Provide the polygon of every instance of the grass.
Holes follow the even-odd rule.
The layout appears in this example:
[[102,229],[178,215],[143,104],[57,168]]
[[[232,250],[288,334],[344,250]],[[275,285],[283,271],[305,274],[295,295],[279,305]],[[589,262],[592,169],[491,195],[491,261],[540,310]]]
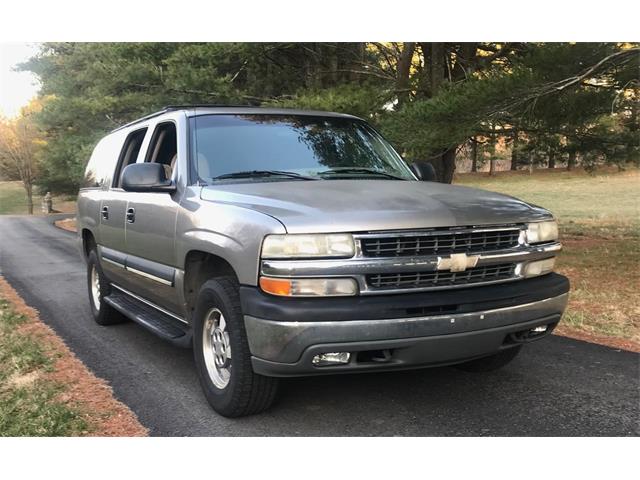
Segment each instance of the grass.
[[66,387],[47,378],[47,374],[51,372],[55,358],[47,349],[40,339],[22,330],[28,318],[16,313],[8,301],[0,298],[0,436],[61,436],[78,434],[87,430],[87,424],[80,411],[61,399]]
[[562,231],[566,234],[610,237],[615,236],[640,236],[640,172],[637,168],[621,172],[607,171],[601,174],[590,175],[582,171],[535,171],[533,175],[523,172],[501,172],[492,178],[486,174],[464,174],[457,177],[455,183],[505,193],[551,210],[558,219]]
[[[0,215],[19,215],[28,213],[26,194],[21,182],[13,181],[0,181]],[[67,213],[75,211],[75,201],[73,197],[65,196],[53,196],[53,208],[58,211]],[[34,205],[34,214],[38,215],[42,215],[41,208],[42,196],[35,194],[33,199]]]
[[538,171],[532,175],[522,172],[502,172],[493,177],[483,174],[467,174],[457,176],[456,183],[505,193],[549,209],[555,214],[559,221],[564,249],[558,260],[558,271],[568,276],[572,284],[569,306],[561,324],[560,331],[572,329],[584,333],[630,340],[640,344],[640,276],[638,269],[640,262],[640,170],[632,169],[624,172],[610,172],[590,176],[584,172]]

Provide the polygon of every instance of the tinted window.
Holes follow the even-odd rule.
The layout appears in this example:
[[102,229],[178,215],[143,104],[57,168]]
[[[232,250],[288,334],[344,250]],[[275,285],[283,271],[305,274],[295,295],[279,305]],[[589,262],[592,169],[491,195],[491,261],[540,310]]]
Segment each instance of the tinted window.
[[120,158],[118,164],[118,168],[115,175],[113,185],[115,187],[120,187],[121,181],[121,174],[125,167],[136,162],[147,130],[147,128],[143,128],[130,133],[127,137],[120,153]]
[[149,147],[145,161],[148,162],[159,163],[164,166],[166,178],[171,178],[177,162],[177,137],[175,124],[172,122],[167,122],[158,125],[155,130]]
[[110,185],[118,160],[122,145],[124,134],[120,132],[116,132],[105,137],[97,144],[93,151],[85,171],[85,177],[83,183],[83,188],[89,188],[104,187]]
[[192,134],[192,156],[198,176],[206,181],[217,176],[241,171],[262,170],[284,170],[314,176],[329,169],[336,169],[352,167],[369,169],[390,174],[405,179],[415,179],[399,155],[370,127],[364,122],[352,119],[327,117],[279,115],[205,115],[191,118]]

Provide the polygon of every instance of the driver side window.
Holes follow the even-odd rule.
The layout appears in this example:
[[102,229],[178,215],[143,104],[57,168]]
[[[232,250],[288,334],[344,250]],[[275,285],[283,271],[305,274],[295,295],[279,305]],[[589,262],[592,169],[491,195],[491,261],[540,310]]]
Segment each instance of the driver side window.
[[165,173],[166,179],[172,179],[177,167],[177,138],[176,127],[173,122],[166,122],[158,125],[155,130],[144,162],[159,163],[163,166]]

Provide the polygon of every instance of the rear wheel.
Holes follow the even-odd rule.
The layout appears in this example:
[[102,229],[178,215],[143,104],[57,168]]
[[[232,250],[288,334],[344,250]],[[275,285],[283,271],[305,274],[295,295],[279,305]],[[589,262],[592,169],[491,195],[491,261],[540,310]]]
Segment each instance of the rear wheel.
[[237,417],[258,413],[270,407],[276,397],[278,386],[278,379],[255,374],[252,369],[251,358],[240,305],[237,281],[232,277],[221,277],[204,282],[198,295],[196,308],[194,313],[193,338],[195,363],[202,388],[209,403],[220,414],[227,417]]
[[456,365],[456,367],[462,370],[470,372],[490,372],[501,368],[511,362],[519,353],[522,347],[523,346],[519,345],[499,352],[496,354]]
[[119,312],[105,302],[103,298],[110,294],[111,288],[110,284],[102,272],[97,255],[96,251],[92,250],[89,254],[87,261],[87,279],[90,304],[94,320],[100,325],[109,325],[123,322],[127,319]]

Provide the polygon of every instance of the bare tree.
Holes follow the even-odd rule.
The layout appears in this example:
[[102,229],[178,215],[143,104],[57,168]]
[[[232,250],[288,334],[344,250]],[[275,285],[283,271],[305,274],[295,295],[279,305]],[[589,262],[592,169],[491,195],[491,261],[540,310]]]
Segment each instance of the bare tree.
[[33,121],[29,112],[26,108],[20,117],[10,120],[0,119],[0,175],[10,180],[17,180],[21,181],[26,193],[27,198],[28,214],[33,215],[33,187],[37,172],[37,152],[40,143],[38,130]]

